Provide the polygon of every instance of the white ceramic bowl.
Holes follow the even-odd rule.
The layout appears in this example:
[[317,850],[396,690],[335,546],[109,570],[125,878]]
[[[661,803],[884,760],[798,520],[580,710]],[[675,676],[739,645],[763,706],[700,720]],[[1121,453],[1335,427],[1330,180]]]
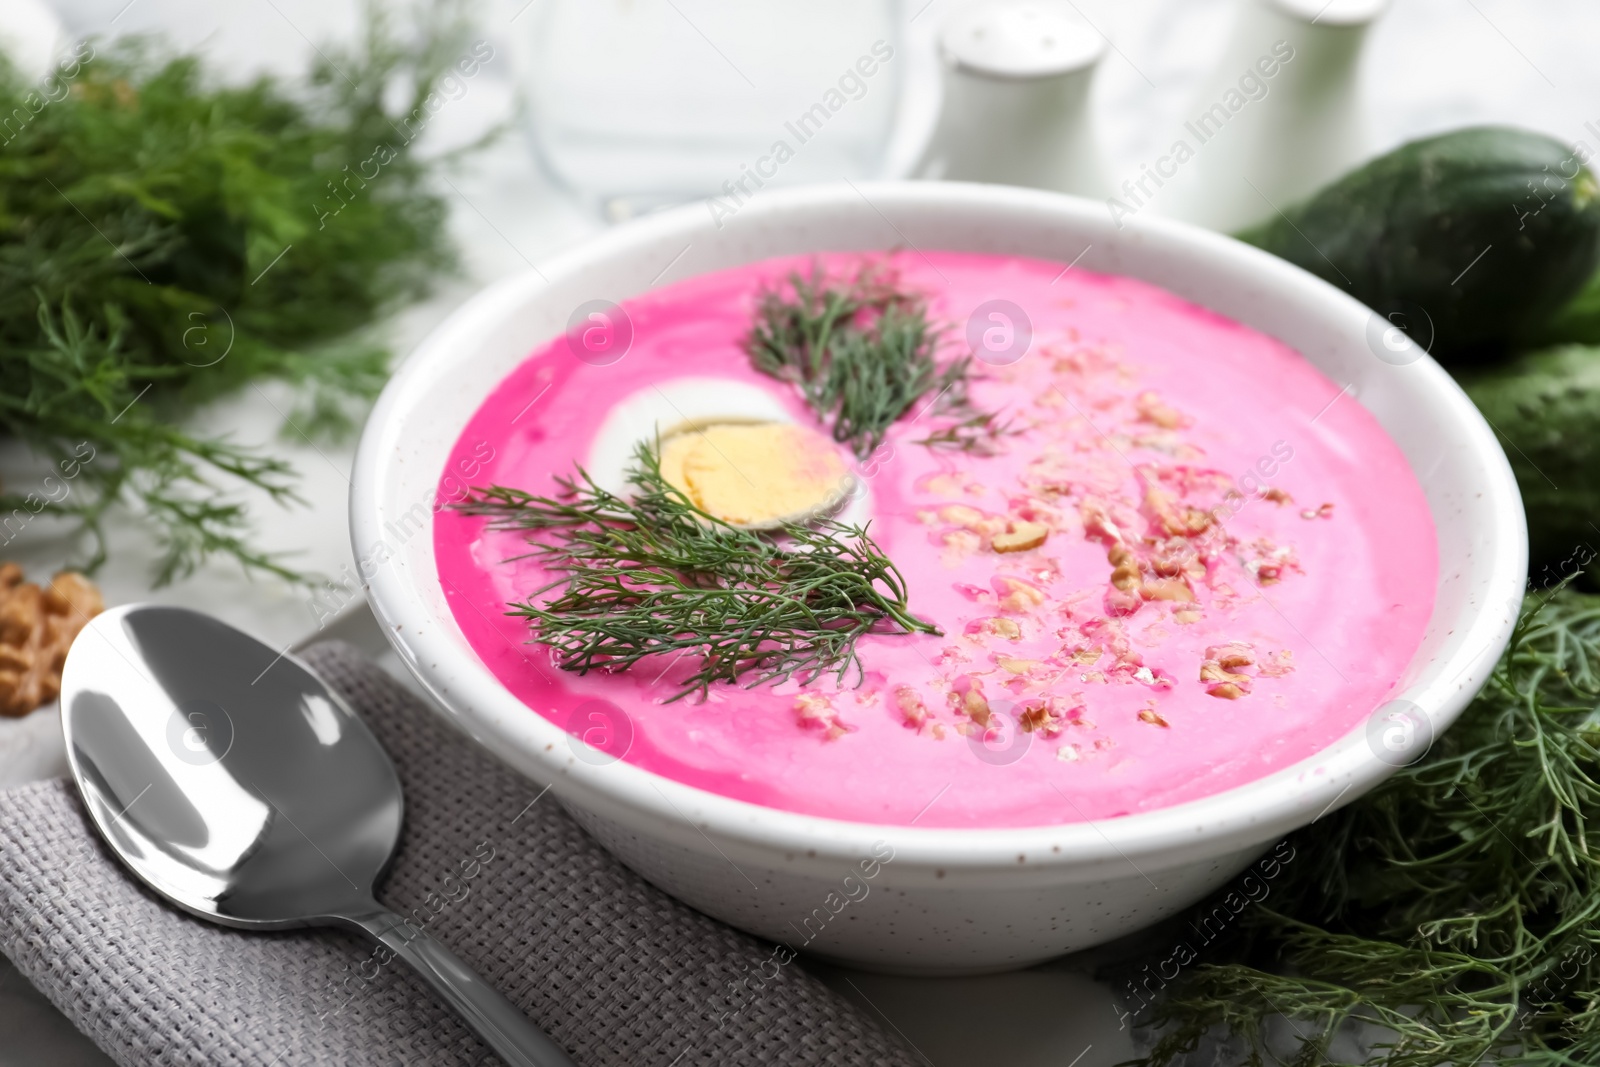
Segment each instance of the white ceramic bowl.
[[[915,183],[767,190],[719,227],[704,206],[686,207],[621,226],[542,268],[491,286],[450,317],[404,362],[379,401],[359,446],[352,495],[353,547],[366,566],[372,605],[402,657],[459,726],[555,796],[624,862],[670,893],[740,928],[835,959],[902,973],[969,973],[1021,966],[1104,941],[1166,917],[1218,887],[1281,837],[1368,790],[1452,721],[1486,678],[1508,638],[1526,577],[1526,537],[1520,497],[1495,435],[1445,372],[1401,337],[1378,359],[1374,314],[1339,290],[1272,256],[1208,231],[1140,216],[1116,228],[1100,203],[997,186]],[[1398,443],[1424,487],[1438,532],[1440,569],[1434,616],[1397,694],[1419,708],[1415,730],[1373,720],[1307,761],[1241,787],[1166,809],[1091,823],[1035,828],[982,830],[875,826],[787,813],[725,798],[619,763],[586,762],[563,730],[526,708],[482,666],[453,621],[437,576],[427,509],[456,436],[487,393],[537,345],[561,334],[577,305],[598,298],[620,302],[665,281],[785,254],[897,247],[1038,256],[1146,280],[1284,341],[1360,399]]]

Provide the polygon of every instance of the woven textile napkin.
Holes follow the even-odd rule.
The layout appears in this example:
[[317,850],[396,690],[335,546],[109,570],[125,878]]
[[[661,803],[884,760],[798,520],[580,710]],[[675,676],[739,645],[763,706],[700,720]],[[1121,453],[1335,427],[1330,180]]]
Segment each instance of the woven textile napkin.
[[[582,831],[548,795],[532,805],[540,790],[450,730],[398,683],[344,645],[321,645],[306,660],[363,716],[393,758],[406,793],[406,821],[398,856],[378,895],[385,904],[420,923],[509,998],[583,1066],[834,1064],[844,1067],[908,1067],[914,1061],[898,1042],[792,962],[775,968],[773,948],[682,905],[625,868]],[[111,857],[86,819],[72,783],[55,779],[0,794],[0,950],[113,1059],[124,1065],[471,1064],[498,1062],[399,960],[380,964],[368,942],[332,930],[251,933],[214,926],[160,903]]]

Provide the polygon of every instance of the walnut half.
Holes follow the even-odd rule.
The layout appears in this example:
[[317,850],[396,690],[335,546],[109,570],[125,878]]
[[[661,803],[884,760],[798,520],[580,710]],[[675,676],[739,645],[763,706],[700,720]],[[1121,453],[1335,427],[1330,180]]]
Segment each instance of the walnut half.
[[991,541],[992,550],[997,553],[1008,553],[1026,551],[1041,546],[1047,539],[1050,530],[1045,524],[1023,521],[1014,521],[1009,523],[1007,532],[995,535]]
[[23,581],[23,571],[16,563],[0,563],[0,716],[20,717],[59,696],[63,663],[72,641],[93,616],[105,609],[98,588],[77,572],[59,572],[45,588]]

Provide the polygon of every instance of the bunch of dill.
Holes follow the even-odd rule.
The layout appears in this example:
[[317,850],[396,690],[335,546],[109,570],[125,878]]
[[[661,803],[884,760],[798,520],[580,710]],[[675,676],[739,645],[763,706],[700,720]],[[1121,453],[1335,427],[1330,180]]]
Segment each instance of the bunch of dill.
[[1220,1029],[1246,1048],[1250,1065],[1284,1061],[1305,1067],[1334,1062],[1334,1035],[1351,1019],[1368,1023],[1379,1036],[1364,1063],[1409,1067],[1487,1063],[1548,1067],[1600,1064],[1600,842],[1590,831],[1600,831],[1600,597],[1566,591],[1530,595],[1510,645],[1487,687],[1422,761],[1403,770],[1361,800],[1292,838],[1298,856],[1269,901],[1243,913],[1234,942],[1171,986],[1151,1017],[1161,1036],[1146,1064],[1168,1064]]
[[[555,499],[504,487],[475,488],[457,510],[490,518],[493,527],[554,535],[529,539],[529,554],[561,578],[510,606],[512,614],[529,619],[535,640],[552,648],[557,666],[568,671],[625,670],[647,657],[666,656],[666,669],[686,654],[696,667],[672,700],[707,691],[714,682],[755,685],[794,677],[803,684],[831,672],[842,682],[852,667],[862,676],[855,644],[868,633],[939,633],[937,628],[909,613],[905,580],[863,528],[826,520],[764,533],[733,526],[703,511],[662,477],[656,451],[641,443],[630,475],[637,492],[625,499],[600,488],[580,469],[578,479],[562,478]],[[540,602],[542,594],[559,589],[557,596]]]
[[958,415],[964,420],[961,431],[952,431],[947,447],[971,449],[971,442],[988,435],[994,420],[973,410],[966,393],[972,358],[939,359],[940,333],[930,322],[923,299],[897,288],[891,275],[867,268],[847,281],[829,281],[818,267],[809,276],[793,273],[786,287],[769,288],[760,297],[755,322],[745,344],[754,366],[765,374],[794,384],[816,414],[831,425],[833,436],[865,461],[879,448],[889,427],[922,401],[937,413]]
[[[353,50],[322,52],[303,85],[263,77],[243,86],[216,85],[194,56],[165,57],[148,41],[80,45],[74,60],[37,87],[0,62],[0,408],[0,431],[73,474],[71,492],[53,506],[89,536],[91,569],[105,560],[105,526],[120,504],[150,525],[162,548],[156,584],[184,576],[212,554],[235,558],[249,570],[300,578],[285,562],[251,546],[249,513],[234,491],[242,479],[282,504],[295,500],[295,473],[281,460],[223,439],[194,436],[180,424],[197,405],[271,378],[300,387],[285,433],[320,436],[349,428],[352,404],[373,396],[385,378],[388,353],[365,329],[388,307],[422,293],[430,277],[451,264],[443,203],[428,184],[429,165],[417,158],[412,140],[438,78],[458,61],[463,43],[458,11],[443,3],[423,11],[405,34],[372,7],[364,40]],[[0,516],[36,510],[37,494],[0,494]]]

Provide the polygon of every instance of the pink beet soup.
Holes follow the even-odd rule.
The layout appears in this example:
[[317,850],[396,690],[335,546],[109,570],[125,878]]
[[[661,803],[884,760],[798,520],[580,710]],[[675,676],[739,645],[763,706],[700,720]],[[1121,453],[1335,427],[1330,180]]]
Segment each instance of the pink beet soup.
[[[952,351],[967,351],[965,324],[976,308],[998,298],[1026,309],[1032,341],[1014,363],[974,361],[972,400],[1011,421],[995,455],[940,451],[921,444],[939,420],[908,415],[891,429],[885,449],[856,468],[868,491],[872,536],[907,578],[911,611],[941,627],[942,635],[871,635],[859,643],[866,678],[713,689],[708,698],[671,701],[685,664],[581,675],[561,670],[507,607],[550,581],[523,553],[524,533],[487,530],[484,518],[436,511],[434,538],[440,578],[458,624],[485,666],[530,709],[635,766],[731,798],[791,812],[869,823],[967,828],[1057,825],[1148,811],[1240,786],[1309,757],[1352,729],[1393,694],[1431,614],[1437,573],[1435,533],[1422,490],[1400,451],[1367,411],[1288,346],[1146,283],[1039,260],[958,253],[878,255],[947,324]],[[491,392],[463,431],[441,478],[440,495],[459,499],[464,483],[554,492],[555,478],[586,462],[610,410],[626,396],[685,377],[725,378],[765,390],[802,425],[820,426],[792,387],[753,370],[743,345],[760,291],[818,262],[834,275],[856,271],[859,255],[765,261],[676,283],[626,302],[632,346],[609,366],[578,360],[564,337],[539,347]],[[1020,522],[1049,531],[1041,546],[996,553],[993,537]]]

